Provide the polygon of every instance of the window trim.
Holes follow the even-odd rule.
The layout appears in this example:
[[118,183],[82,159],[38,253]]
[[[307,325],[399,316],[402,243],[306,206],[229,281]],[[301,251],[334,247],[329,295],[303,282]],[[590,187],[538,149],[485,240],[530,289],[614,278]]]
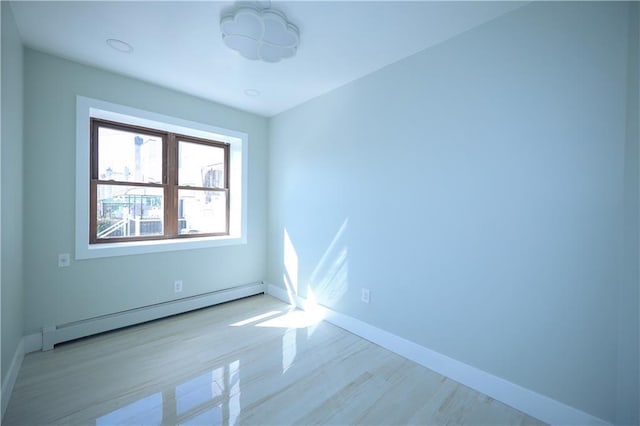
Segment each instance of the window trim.
[[[75,259],[85,259],[138,254],[247,244],[247,192],[248,162],[248,134],[213,126],[81,96],[76,96],[76,218]],[[175,238],[91,244],[89,240],[90,198],[90,118],[96,118],[136,126],[176,133],[192,138],[211,139],[229,144],[229,180],[233,182],[229,191],[229,235],[219,236],[196,236],[189,238]]]

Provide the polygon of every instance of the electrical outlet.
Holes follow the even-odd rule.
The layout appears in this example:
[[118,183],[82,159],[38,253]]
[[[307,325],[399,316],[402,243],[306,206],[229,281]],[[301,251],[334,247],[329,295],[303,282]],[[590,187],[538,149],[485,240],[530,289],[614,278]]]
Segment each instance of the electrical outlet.
[[178,293],[183,291],[183,284],[182,280],[176,280],[174,283],[174,293]]
[[370,302],[370,290],[366,288],[362,288],[361,291],[361,301],[364,303],[369,304]]
[[70,254],[68,253],[62,253],[58,255],[58,267],[66,267],[70,266]]

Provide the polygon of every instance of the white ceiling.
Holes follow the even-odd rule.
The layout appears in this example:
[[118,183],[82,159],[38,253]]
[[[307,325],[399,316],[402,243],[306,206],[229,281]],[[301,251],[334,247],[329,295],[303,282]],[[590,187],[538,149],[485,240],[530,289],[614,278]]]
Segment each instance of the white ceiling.
[[[450,2],[418,1],[409,2],[387,1],[313,1],[273,2],[272,7],[279,9],[299,28],[301,42],[296,56],[274,64],[251,61],[226,48],[222,42],[219,24],[221,11],[234,6],[233,2],[144,1],[140,2],[118,1],[107,2],[85,1],[18,1],[11,4],[24,44],[35,49],[140,79],[265,116],[272,116],[408,56],[427,48],[521,6],[523,2],[454,1]],[[111,38],[126,41],[134,47],[133,53],[122,53],[112,49],[105,42]],[[256,97],[247,96],[244,89],[258,89],[261,94]]]

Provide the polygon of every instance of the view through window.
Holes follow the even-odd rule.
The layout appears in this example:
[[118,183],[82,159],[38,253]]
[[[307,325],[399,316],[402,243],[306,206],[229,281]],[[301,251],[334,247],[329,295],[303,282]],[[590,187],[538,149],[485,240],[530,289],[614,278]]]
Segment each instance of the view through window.
[[99,119],[91,118],[90,243],[133,241],[229,235],[229,144],[221,142]]

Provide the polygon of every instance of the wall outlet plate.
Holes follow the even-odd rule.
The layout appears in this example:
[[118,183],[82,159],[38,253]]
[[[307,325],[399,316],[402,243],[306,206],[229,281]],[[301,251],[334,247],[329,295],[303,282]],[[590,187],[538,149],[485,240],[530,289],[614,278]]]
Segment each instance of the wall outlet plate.
[[70,254],[68,253],[62,253],[58,255],[58,267],[66,267],[70,266]]
[[361,301],[364,303],[369,304],[370,302],[370,290],[366,288],[362,288],[361,291]]
[[174,292],[177,293],[182,292],[183,290],[183,284],[182,280],[176,280],[174,283]]

